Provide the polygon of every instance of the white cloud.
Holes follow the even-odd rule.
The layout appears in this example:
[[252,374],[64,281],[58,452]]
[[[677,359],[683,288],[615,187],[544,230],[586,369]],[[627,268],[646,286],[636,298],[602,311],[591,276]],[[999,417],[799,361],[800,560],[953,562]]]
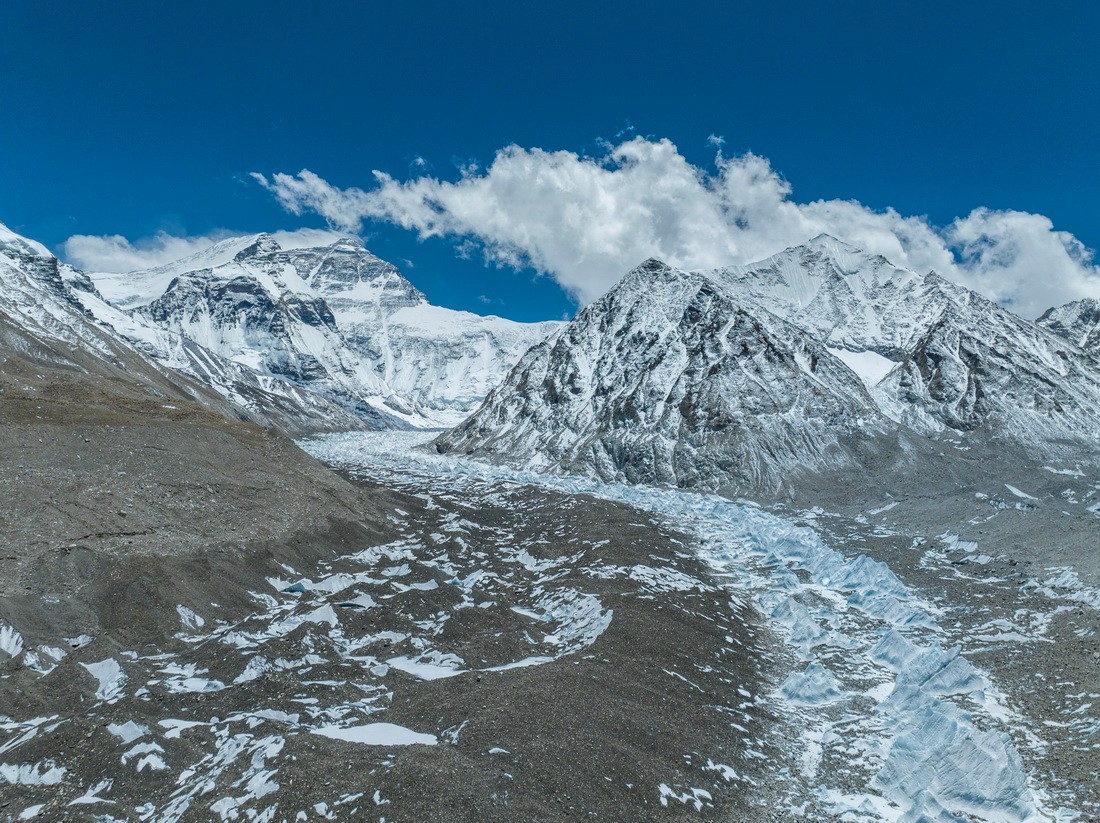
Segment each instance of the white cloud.
[[201,236],[187,237],[171,235],[162,231],[150,237],[133,242],[120,235],[73,235],[62,246],[62,257],[75,267],[89,271],[122,272],[153,268],[196,253],[231,235],[228,231]]
[[323,229],[302,228],[296,230],[271,232],[270,235],[284,251],[301,248],[312,248],[330,245],[349,235],[349,232],[334,231]]
[[[69,263],[82,270],[101,272],[125,272],[155,268],[202,251],[223,239],[248,233],[218,230],[204,235],[180,236],[161,231],[152,236],[132,241],[120,235],[73,235],[62,246],[62,257]],[[331,230],[303,228],[298,230],[271,232],[271,236],[284,250],[329,245],[348,233]]]
[[259,184],[273,193],[284,208],[293,214],[300,215],[307,211],[312,211],[321,215],[335,228],[352,232],[360,225],[363,215],[365,193],[355,188],[342,190],[332,186],[308,170],[304,170],[296,177],[284,174],[276,174],[270,182],[263,174],[255,173],[250,174]]
[[453,237],[467,255],[473,243],[490,262],[513,267],[530,266],[553,277],[583,304],[603,294],[630,268],[651,255],[688,269],[753,262],[824,231],[921,272],[932,269],[1032,317],[1051,305],[1086,296],[1100,296],[1100,272],[1089,249],[1041,215],[979,208],[946,227],[934,227],[924,218],[872,210],[855,201],[828,200],[800,203],[792,198],[792,188],[763,157],[749,153],[726,158],[719,150],[713,171],[691,165],[670,141],[637,137],[609,147],[603,157],[582,157],[572,152],[510,146],[499,151],[488,168],[467,167],[456,182],[423,176],[401,182],[377,170],[372,188],[336,188],[306,169],[298,174],[252,175],[292,213],[317,212],[338,230],[359,231],[363,220],[385,221],[417,232],[420,237]]

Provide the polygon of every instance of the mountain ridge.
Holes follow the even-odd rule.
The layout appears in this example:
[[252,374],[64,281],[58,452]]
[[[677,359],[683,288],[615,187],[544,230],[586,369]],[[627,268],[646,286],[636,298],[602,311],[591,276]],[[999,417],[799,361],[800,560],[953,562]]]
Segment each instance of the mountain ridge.
[[153,324],[189,340],[229,361],[318,396],[369,428],[444,427],[461,421],[527,348],[560,324],[553,322],[530,324],[436,307],[391,264],[371,253],[358,238],[344,237],[324,246],[283,249],[270,235],[261,233],[226,239],[201,252],[155,269],[118,274],[95,272],[88,275],[108,300],[131,316],[143,316]]
[[[835,469],[833,455],[891,453],[902,461],[945,438],[998,441],[1040,454],[1072,456],[1081,449],[1095,456],[1100,450],[1100,370],[1086,353],[1047,330],[932,272],[919,275],[825,235],[756,263],[708,271],[680,271],[651,258],[632,270],[605,297],[583,310],[571,324],[531,352],[465,423],[434,441],[440,451],[459,450],[541,469],[592,474],[608,479],[719,487],[756,488],[774,493],[783,484],[776,479],[799,469]],[[749,472],[712,470],[715,463],[743,452],[743,443],[726,443],[726,457],[700,457],[702,471],[661,469],[659,465],[686,445],[639,418],[630,452],[600,447],[586,456],[576,443],[602,443],[617,424],[613,411],[587,418],[576,411],[556,424],[554,408],[562,402],[560,384],[588,398],[615,393],[618,383],[595,371],[569,371],[572,344],[589,356],[625,334],[635,347],[618,347],[613,356],[628,359],[657,346],[665,356],[683,349],[683,337],[665,339],[664,328],[683,326],[677,289],[689,281],[723,296],[693,321],[708,328],[711,345],[725,339],[720,314],[749,316],[769,327],[773,337],[812,354],[815,365],[826,364],[831,395],[853,395],[856,382],[866,393],[863,425],[851,425],[860,415],[826,416],[829,426],[818,423],[824,405],[802,407],[788,396],[784,413],[804,429],[801,440],[786,438],[781,425],[762,437],[756,450],[763,468]],[[696,417],[718,402],[743,403],[746,415],[755,413],[743,398],[703,399],[703,390],[678,393],[675,402],[686,403],[684,419]],[[737,388],[774,401],[777,382],[803,379],[803,375],[774,368],[765,379]],[[713,365],[698,346],[685,350],[684,373]],[[624,293],[648,305],[646,311],[625,312],[612,308]],[[829,430],[864,439],[863,445],[828,441]],[[712,449],[723,449],[717,428],[705,432]],[[562,440],[576,420],[581,428]],[[780,419],[778,404],[769,412]],[[547,387],[536,385],[540,373]],[[640,375],[646,363],[633,366]]]
[[807,469],[856,465],[857,457],[844,441],[891,437],[895,425],[877,411],[861,379],[822,345],[785,321],[755,306],[743,304],[718,282],[699,273],[680,271],[652,258],[629,272],[615,289],[580,312],[574,322],[529,351],[504,382],[466,422],[435,440],[437,450],[520,456],[530,468],[572,471],[588,470],[605,480],[693,485],[750,485],[775,491],[782,485],[782,474]]

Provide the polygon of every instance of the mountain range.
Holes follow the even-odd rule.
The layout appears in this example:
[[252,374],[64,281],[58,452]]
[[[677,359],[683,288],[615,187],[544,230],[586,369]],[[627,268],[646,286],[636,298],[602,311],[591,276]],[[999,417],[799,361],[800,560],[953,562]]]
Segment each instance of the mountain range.
[[151,374],[182,372],[206,403],[221,404],[231,414],[299,436],[322,431],[453,427],[435,440],[438,451],[460,451],[541,470],[587,474],[625,482],[776,491],[798,473],[864,467],[876,461],[898,462],[929,450],[1001,444],[1040,454],[1089,459],[1100,443],[1100,305],[1087,300],[1052,309],[1033,323],[934,273],[917,274],[824,234],[755,264],[688,272],[648,259],[569,322],[521,323],[433,306],[393,265],[375,256],[355,237],[312,248],[283,248],[268,234],[233,237],[166,266],[135,272],[82,272],[56,259],[45,247],[0,227],[0,307],[10,324],[43,339],[117,360],[120,352]]
[[[0,249],[9,257],[8,278],[20,281],[28,322],[42,311],[33,308],[37,291],[46,291],[105,333],[122,340],[164,366],[182,372],[218,391],[245,417],[298,435],[327,430],[444,427],[464,418],[528,347],[561,324],[552,322],[528,324],[435,307],[394,267],[369,253],[357,239],[348,238],[324,247],[284,250],[266,234],[229,238],[199,253],[157,268],[123,273],[83,272],[58,261],[44,247],[4,229]],[[78,323],[71,319],[54,323],[55,328]]]
[[1040,322],[1031,322],[934,273],[917,274],[826,235],[757,263],[709,271],[680,271],[652,259],[628,274],[609,293],[580,312],[572,323],[529,351],[475,414],[435,441],[439,451],[457,450],[522,463],[536,469],[592,474],[606,480],[670,483],[683,486],[779,489],[792,472],[864,465],[876,458],[897,461],[944,444],[965,449],[979,443],[1017,447],[1038,455],[1095,458],[1100,440],[1100,365],[1080,344],[1089,344],[1089,313],[1072,305],[1048,312]]

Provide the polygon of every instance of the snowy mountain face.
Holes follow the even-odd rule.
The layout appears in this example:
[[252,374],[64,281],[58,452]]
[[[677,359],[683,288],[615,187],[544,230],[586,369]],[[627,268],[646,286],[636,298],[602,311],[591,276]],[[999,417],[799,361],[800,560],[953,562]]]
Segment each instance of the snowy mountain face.
[[[68,392],[60,375],[72,375],[75,385],[109,381],[120,394],[146,399],[150,396],[187,400],[231,417],[235,410],[215,394],[164,367],[114,332],[111,327],[97,320],[80,299],[81,289],[95,289],[83,275],[58,261],[45,247],[16,235],[0,223],[0,345],[4,367],[3,380],[11,384],[0,388],[28,398],[43,397],[42,392]],[[18,377],[22,370],[30,368],[25,381]],[[89,396],[84,399],[89,403],[100,401]],[[44,377],[39,369],[53,377]]]
[[756,264],[715,271],[712,276],[732,285],[743,298],[765,307],[821,340],[864,377],[881,409],[894,419],[924,434],[985,430],[1033,445],[1078,440],[1096,447],[1100,380],[1094,363],[1047,330],[933,273],[918,275],[825,235]]
[[529,324],[433,306],[393,265],[375,257],[355,239],[345,239],[327,248],[298,250],[288,253],[300,275],[325,300],[350,347],[368,362],[376,374],[397,394],[435,424],[454,425],[472,411],[528,349],[563,324],[554,321]]
[[604,479],[712,487],[742,484],[776,490],[784,474],[799,469],[856,464],[848,442],[886,437],[895,426],[879,412],[861,380],[821,343],[766,310],[741,303],[731,288],[703,274],[678,271],[652,259],[628,274],[613,291],[581,312],[569,326],[530,351],[471,418],[436,441],[438,449],[523,456],[533,468],[593,472]]
[[118,307],[231,362],[319,396],[370,428],[430,427],[453,424],[479,403],[526,349],[551,331],[556,324],[525,324],[434,307],[395,267],[373,255],[351,237],[326,247],[284,250],[266,235],[226,240],[199,254],[158,269],[133,273],[91,275],[100,291]]
[[436,440],[437,448],[495,455],[535,467],[595,474],[603,478],[707,487],[746,486],[774,491],[787,471],[849,465],[888,443],[902,448],[925,437],[978,435],[1002,439],[1045,454],[1058,450],[1096,452],[1100,436],[1100,371],[1089,356],[1063,339],[932,273],[922,276],[830,238],[821,237],[756,264],[707,272],[681,272],[649,260],[560,332],[530,352],[469,420]]
[[1056,334],[1070,341],[1080,348],[1095,355],[1100,355],[1100,299],[1082,299],[1046,311],[1036,322]]
[[[186,396],[229,416],[279,428],[292,435],[316,431],[343,430],[362,427],[364,422],[343,408],[321,396],[222,357],[187,338],[160,327],[139,313],[129,314],[108,303],[87,275],[57,260],[45,247],[19,236],[0,224],[0,312],[7,316],[9,326],[3,342],[22,351],[36,350],[43,356],[103,375],[121,372],[149,386],[152,393],[172,395],[183,384]],[[197,382],[189,389],[183,375]],[[200,386],[209,387],[213,392],[199,391]]]

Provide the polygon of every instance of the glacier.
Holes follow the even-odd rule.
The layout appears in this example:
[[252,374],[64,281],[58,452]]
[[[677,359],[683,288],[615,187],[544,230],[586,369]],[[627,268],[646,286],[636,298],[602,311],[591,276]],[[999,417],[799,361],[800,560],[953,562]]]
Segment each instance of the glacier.
[[[374,477],[411,478],[431,489],[495,483],[538,486],[620,502],[663,517],[696,538],[694,548],[736,597],[749,596],[804,665],[765,697],[795,732],[790,765],[777,771],[786,784],[789,813],[815,803],[821,813],[844,819],[939,822],[973,820],[1020,823],[1077,820],[1074,810],[1057,802],[1028,774],[1012,737],[1024,734],[1007,700],[983,671],[964,658],[958,648],[943,649],[938,607],[911,592],[886,565],[862,555],[850,556],[831,548],[814,530],[794,524],[752,503],[697,492],[596,481],[586,477],[546,474],[433,452],[427,445],[431,433],[349,433],[322,436],[301,442],[305,450],[336,467],[369,471]],[[824,764],[838,757],[858,777],[844,777]]]

